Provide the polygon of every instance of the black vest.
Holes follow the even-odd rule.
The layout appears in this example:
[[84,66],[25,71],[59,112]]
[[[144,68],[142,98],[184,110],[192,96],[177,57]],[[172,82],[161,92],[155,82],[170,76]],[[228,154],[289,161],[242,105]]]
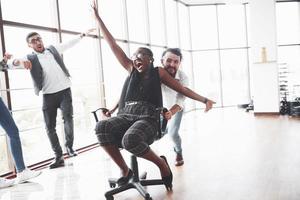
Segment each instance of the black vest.
[[142,78],[140,73],[135,69],[133,69],[133,70],[129,76],[125,81],[122,91],[119,103],[119,112],[122,112],[122,108],[124,108],[125,104],[125,102],[134,101],[143,101],[151,104],[155,106],[156,107],[162,107],[163,103],[162,100],[161,83],[159,73],[159,68],[157,67],[155,68],[151,67],[147,73],[146,77]]
[[[36,54],[34,53],[27,55],[27,59],[32,63],[32,68],[30,71],[32,79],[34,84],[35,94],[38,95],[41,90],[42,90],[44,78],[43,77],[43,70],[41,65]],[[70,77],[70,75],[62,59],[62,58],[54,46],[50,46],[47,48],[46,49],[50,51],[50,52],[54,57],[56,61],[59,65],[67,77]]]

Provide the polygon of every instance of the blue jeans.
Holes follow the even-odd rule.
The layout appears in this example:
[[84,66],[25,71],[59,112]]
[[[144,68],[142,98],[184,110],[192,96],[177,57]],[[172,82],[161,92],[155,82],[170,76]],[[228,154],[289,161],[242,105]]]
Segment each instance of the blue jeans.
[[22,151],[21,143],[19,135],[19,131],[8,109],[4,103],[1,97],[0,98],[0,124],[3,128],[8,136],[9,142],[9,147],[15,164],[17,172],[22,172],[25,168],[25,166]]
[[61,157],[63,154],[62,149],[60,145],[56,130],[56,124],[57,110],[59,109],[61,110],[64,124],[65,140],[66,141],[65,146],[72,149],[73,145],[74,136],[73,113],[72,98],[71,90],[70,88],[51,94],[43,94],[43,114],[46,127],[47,134],[50,141],[51,147],[55,154],[57,158]]
[[168,134],[173,142],[174,146],[174,151],[177,153],[182,154],[182,151],[181,138],[179,134],[179,131],[182,118],[183,114],[183,113],[182,109],[181,111],[176,113],[168,122],[165,134]]

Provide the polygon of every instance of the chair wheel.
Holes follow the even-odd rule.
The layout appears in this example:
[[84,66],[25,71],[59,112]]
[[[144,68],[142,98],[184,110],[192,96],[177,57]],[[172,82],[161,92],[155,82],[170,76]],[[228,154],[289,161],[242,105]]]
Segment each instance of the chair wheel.
[[145,200],[152,200],[152,198],[150,197],[146,197]]
[[114,200],[114,197],[112,196],[106,196],[106,200]]
[[114,183],[109,183],[110,187],[111,188],[115,188],[116,186],[116,184]]

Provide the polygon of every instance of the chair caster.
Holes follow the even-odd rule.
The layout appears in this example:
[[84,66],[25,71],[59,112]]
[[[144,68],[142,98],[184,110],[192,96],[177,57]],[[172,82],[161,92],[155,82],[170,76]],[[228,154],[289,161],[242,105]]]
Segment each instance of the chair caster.
[[114,198],[111,194],[110,196],[105,196],[106,198],[106,200],[114,200]]
[[115,178],[112,178],[108,180],[110,188],[115,188],[117,184],[115,183],[117,182]]
[[152,198],[150,197],[146,197],[145,200],[152,200]]
[[108,184],[110,185],[110,188],[115,188],[117,186],[115,185],[117,184],[113,183]]

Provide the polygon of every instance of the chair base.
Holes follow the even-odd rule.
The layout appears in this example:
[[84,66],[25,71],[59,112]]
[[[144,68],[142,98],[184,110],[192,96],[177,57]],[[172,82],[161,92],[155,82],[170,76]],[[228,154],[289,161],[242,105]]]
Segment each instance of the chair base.
[[[156,179],[146,180],[146,174],[143,174],[140,178],[139,176],[137,160],[136,156],[132,155],[131,158],[131,168],[133,172],[133,176],[127,184],[118,187],[106,192],[105,194],[106,200],[112,200],[114,199],[113,195],[125,191],[129,189],[134,188],[142,195],[145,200],[152,200],[152,199],[150,195],[143,186],[154,185],[164,185],[164,183],[162,179]],[[117,179],[109,179],[109,181],[110,187],[114,187],[117,186]]]

